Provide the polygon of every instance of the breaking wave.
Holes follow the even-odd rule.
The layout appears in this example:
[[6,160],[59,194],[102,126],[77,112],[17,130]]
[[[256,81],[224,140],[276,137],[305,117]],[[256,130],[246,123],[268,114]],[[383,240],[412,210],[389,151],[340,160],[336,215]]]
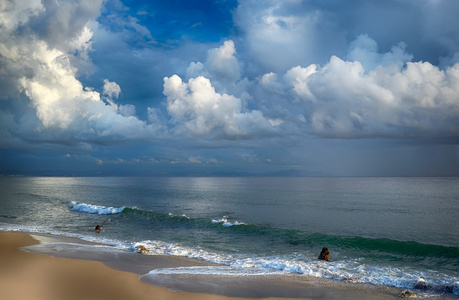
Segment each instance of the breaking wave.
[[459,295],[459,282],[457,277],[442,274],[432,271],[410,270],[389,266],[379,266],[363,263],[361,259],[356,258],[332,262],[324,262],[312,257],[289,255],[264,256],[252,255],[233,255],[213,253],[202,249],[195,249],[159,241],[149,240],[122,246],[134,250],[145,247],[144,255],[165,255],[184,256],[218,264],[219,266],[174,268],[154,270],[142,276],[144,280],[155,276],[180,274],[203,275],[243,276],[272,274],[289,275],[295,274],[353,282],[376,284],[403,288],[414,289],[421,291]]
[[76,211],[93,214],[108,215],[121,213],[124,209],[126,207],[121,207],[117,208],[113,207],[108,207],[89,204],[83,203],[77,203],[73,200],[69,205],[70,209],[74,211]]
[[[223,236],[232,241],[239,238],[254,244],[261,239],[284,245],[301,246],[305,249],[315,249],[324,245],[334,250],[334,261],[326,263],[317,260],[316,253],[280,253],[270,256],[269,251],[262,253],[255,251],[248,253],[240,253],[231,249],[203,248],[180,242],[166,242],[159,240],[142,240],[110,243],[116,248],[131,251],[137,251],[142,247],[147,250],[141,252],[147,255],[166,255],[183,256],[227,266],[223,268],[165,270],[152,272],[149,276],[158,276],[165,272],[174,273],[188,272],[192,273],[201,272],[218,274],[225,272],[244,275],[276,273],[295,274],[349,281],[376,284],[459,295],[459,277],[455,275],[453,270],[458,267],[459,255],[459,247],[426,244],[410,241],[402,241],[385,238],[376,238],[353,236],[344,236],[273,227],[242,222],[226,216],[211,218],[192,217],[141,209],[134,207],[109,207],[73,202],[68,206],[73,210],[93,214],[117,214],[126,222],[133,224],[137,222],[148,222],[162,228],[172,228],[176,231],[192,229],[200,232],[205,231],[212,236]],[[432,265],[445,265],[446,273],[431,271],[425,266]],[[411,261],[410,267],[402,262]],[[390,264],[380,263],[390,261]],[[235,247],[231,241],[231,247]]]
[[236,221],[232,222],[228,221],[229,220],[225,217],[224,217],[221,219],[217,220],[213,219],[212,222],[214,224],[220,224],[224,227],[228,227],[242,225],[247,225],[244,223]]

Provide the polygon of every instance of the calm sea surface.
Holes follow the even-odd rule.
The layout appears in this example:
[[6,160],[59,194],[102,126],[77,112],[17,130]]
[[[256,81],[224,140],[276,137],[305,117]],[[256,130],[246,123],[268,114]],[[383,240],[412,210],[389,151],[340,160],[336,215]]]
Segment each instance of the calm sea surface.
[[[79,237],[88,240],[105,242],[117,249],[133,252],[136,246],[143,245],[153,254],[182,255],[219,263],[230,267],[232,273],[240,274],[282,273],[313,276],[372,283],[409,288],[435,293],[459,294],[459,178],[93,178],[1,177],[0,182],[0,230],[19,230]],[[318,262],[317,257],[323,246],[330,250],[330,263]],[[221,268],[207,268],[205,273],[222,272]],[[102,232],[94,232],[94,227],[105,222]],[[189,269],[189,273],[205,271]]]

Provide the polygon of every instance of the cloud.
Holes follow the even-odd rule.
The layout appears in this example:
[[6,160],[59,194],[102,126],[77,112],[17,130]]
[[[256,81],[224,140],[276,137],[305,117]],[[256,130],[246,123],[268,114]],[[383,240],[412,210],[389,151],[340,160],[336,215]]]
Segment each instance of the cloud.
[[104,79],[103,92],[104,96],[106,96],[102,98],[112,107],[112,109],[116,112],[126,117],[135,117],[136,113],[136,106],[129,104],[123,105],[119,105],[115,103],[114,99],[118,98],[121,93],[121,89],[119,85],[115,82],[111,82],[107,79]]
[[[88,23],[95,20],[100,13],[100,8],[102,4],[102,0],[84,0],[80,1],[67,1],[63,2],[51,1],[42,2],[43,8],[40,13],[32,15],[29,19],[25,20],[22,25],[27,26],[27,31],[23,31],[25,35],[32,34],[37,39],[46,43],[49,48],[56,49],[66,52],[84,50],[87,45],[87,38],[90,33],[87,29]],[[17,5],[21,11],[28,10]],[[82,37],[86,38],[82,41],[79,41]]]
[[[103,31],[95,19],[100,13],[102,1],[69,2],[59,7],[54,3],[29,1],[24,7],[12,2],[6,3],[3,11],[9,13],[3,20],[1,51],[5,73],[0,75],[5,88],[1,96],[7,100],[14,95],[25,95],[22,101],[29,101],[29,107],[22,110],[23,117],[34,114],[35,118],[28,118],[28,126],[19,126],[15,108],[4,110],[3,135],[11,137],[11,129],[16,121],[16,137],[32,137],[38,130],[42,139],[53,140],[104,141],[153,140],[160,135],[167,136],[170,128],[175,135],[198,136],[204,139],[254,139],[283,134],[287,136],[308,134],[338,138],[425,136],[457,136],[457,64],[441,69],[428,62],[412,62],[415,56],[407,51],[408,46],[402,41],[395,42],[385,53],[369,34],[360,34],[348,44],[341,30],[337,30],[340,19],[334,12],[334,8],[316,3],[308,7],[297,1],[255,3],[242,1],[235,13],[235,22],[244,34],[236,40],[244,52],[237,58],[236,43],[229,39],[219,46],[209,49],[204,59],[189,63],[184,79],[177,75],[164,78],[163,93],[166,97],[162,107],[148,106],[145,121],[136,116],[136,106],[128,103],[118,104],[122,89],[117,82],[104,79],[101,92],[83,85],[78,78],[79,60],[88,61],[96,30],[103,40]],[[107,17],[106,24],[114,24],[119,32],[134,30],[139,38],[153,40],[146,27],[139,25],[139,20],[115,14]],[[444,12],[444,6],[438,5],[432,8]],[[453,50],[455,38],[451,38],[448,44]],[[325,61],[322,65],[318,63],[307,64],[308,61]],[[264,69],[271,70],[266,73],[252,73]],[[57,35],[55,26],[63,28]],[[139,58],[148,52],[138,52]],[[420,14],[427,4],[423,4]]]
[[345,57],[350,41],[361,35],[368,35],[377,41],[383,52],[387,52],[393,45],[403,42],[416,61],[428,61],[436,65],[441,61],[443,66],[451,63],[459,48],[459,30],[453,26],[459,3],[454,0],[428,1],[405,0],[369,1],[364,0],[338,1],[314,1],[240,1],[234,13],[234,22],[240,33],[239,40],[235,40],[240,52],[244,52],[251,67],[250,71],[266,73],[271,72],[284,72],[289,68],[296,65],[325,64],[331,56]]
[[[386,53],[379,50],[378,43],[367,34],[361,34],[348,44],[344,38],[342,30],[336,30],[338,18],[330,7],[317,5],[307,8],[301,2],[261,3],[241,2],[235,14],[236,25],[243,30],[247,47],[242,45],[244,62],[238,61],[235,41],[231,40],[207,51],[207,57],[201,61],[190,63],[186,71],[185,82],[177,75],[164,78],[163,93],[165,97],[166,116],[159,108],[148,107],[146,122],[136,117],[137,111],[133,104],[117,104],[122,89],[118,83],[105,79],[101,92],[83,85],[77,77],[78,60],[88,60],[94,35],[92,28],[101,29],[93,22],[100,11],[101,3],[84,2],[79,4],[69,3],[61,8],[47,2],[43,5],[33,2],[21,9],[14,5],[10,10],[17,18],[4,20],[6,31],[15,38],[2,45],[6,65],[13,74],[14,86],[28,98],[38,121],[34,128],[48,138],[76,139],[81,141],[155,139],[161,129],[163,136],[168,134],[165,124],[170,120],[174,126],[168,126],[177,135],[195,135],[208,139],[251,139],[273,136],[282,132],[286,135],[308,134],[341,138],[421,136],[445,135],[453,137],[456,133],[456,66],[451,66],[443,70],[427,62],[412,62],[414,55],[407,52],[407,45],[402,41],[395,43]],[[109,24],[116,24],[118,31],[135,30],[139,36],[154,40],[137,19],[119,18],[108,16]],[[255,70],[247,59],[253,59],[260,69],[272,69],[249,80],[245,75]],[[48,27],[56,23],[64,28],[65,34],[57,35]],[[33,28],[28,36],[23,29],[18,35],[20,26]],[[309,61],[325,61],[323,65],[301,63]],[[334,55],[325,56],[333,50],[342,53],[341,57]],[[327,44],[328,37],[332,37],[336,44]],[[76,12],[71,18],[72,24],[65,17]],[[324,53],[319,49],[330,49]]]
[[[158,165],[175,163],[175,167],[202,168],[206,166],[245,168],[248,162],[266,171],[298,169],[301,163],[317,170],[324,166],[336,166],[338,161],[332,159],[334,151],[346,151],[338,160],[346,160],[347,153],[357,165],[363,147],[370,147],[375,139],[387,141],[412,139],[446,141],[455,147],[459,133],[459,31],[453,26],[459,2],[452,0],[431,1],[399,0],[377,1],[238,1],[236,9],[216,14],[206,21],[194,9],[191,15],[168,5],[166,13],[160,14],[151,3],[123,3],[119,1],[88,0],[63,2],[30,0],[7,1],[0,2],[0,148],[7,149],[66,151],[68,161],[75,160],[77,151],[91,152],[91,164],[114,165],[118,157],[124,158],[126,167],[136,156],[147,162],[153,155]],[[219,30],[203,29],[208,22],[223,24]],[[230,1],[205,10],[233,7],[236,3]],[[177,26],[177,17],[184,22]],[[225,21],[214,16],[226,16]],[[180,29],[171,33],[170,28]]]
[[121,89],[119,85],[115,82],[111,82],[107,79],[104,79],[103,93],[109,97],[110,98],[118,98],[120,93],[121,93]]
[[[35,41],[31,56],[35,58],[31,65],[34,64],[33,75],[29,78],[24,77],[19,81],[21,89],[29,99],[41,124],[37,124],[37,129],[42,131],[51,130],[58,135],[63,132],[67,137],[70,132],[70,138],[89,140],[100,137],[106,138],[111,137],[129,139],[140,136],[147,127],[145,123],[133,117],[126,117],[117,113],[117,109],[113,110],[111,106],[116,106],[113,101],[108,105],[103,102],[99,93],[83,86],[76,78],[75,72],[70,63],[68,55],[56,49],[50,49],[43,41]],[[117,96],[120,91],[119,86],[114,83],[105,82],[104,93],[109,96]],[[127,108],[128,114],[133,112]]]
[[[93,36],[90,26],[92,21],[99,13],[101,1],[65,2],[60,6],[53,2],[44,2],[42,7],[33,1],[21,7],[18,3],[7,2],[7,11],[11,11],[17,17],[16,21],[7,18],[2,21],[0,33],[2,37],[0,47],[1,60],[8,73],[0,75],[2,79],[8,76],[9,88],[2,91],[0,97],[9,100],[25,94],[24,102],[29,101],[27,107],[22,108],[11,106],[10,112],[2,111],[3,115],[14,114],[16,118],[9,118],[9,122],[1,125],[9,129],[2,129],[3,135],[11,140],[11,128],[17,128],[15,136],[28,140],[43,141],[59,143],[77,142],[116,143],[121,140],[147,139],[155,133],[155,127],[135,117],[135,107],[131,105],[118,105],[113,101],[121,94],[121,88],[117,83],[104,80],[103,96],[92,88],[83,86],[77,77],[77,61],[81,59],[86,60]],[[28,126],[24,126],[21,115],[26,118]]]
[[[423,1],[420,7],[422,14],[422,23],[419,29],[422,33],[421,41],[425,43],[428,50],[435,49],[436,51],[431,51],[440,56],[439,60],[443,66],[459,62],[457,59],[453,59],[459,55],[459,28],[451,25],[454,24],[456,14],[459,9],[459,2],[452,0],[444,0],[442,1]],[[418,2],[411,1],[416,4]]]
[[208,55],[206,63],[209,73],[213,74],[217,78],[221,80],[225,80],[233,83],[240,79],[240,74],[239,63],[234,55],[236,52],[233,40],[229,40],[224,42],[224,43],[221,47],[212,49],[208,51]]
[[[386,138],[415,137],[419,138],[434,137],[455,137],[459,135],[459,96],[458,64],[442,69],[427,62],[412,62],[413,55],[406,51],[406,45],[402,42],[395,44],[386,52],[381,52],[376,41],[367,35],[359,35],[349,45],[344,58],[333,56],[323,65],[295,66],[280,74],[269,72],[253,80],[237,79],[241,72],[235,56],[236,51],[233,43],[226,42],[220,47],[209,51],[206,62],[191,63],[187,71],[188,76],[202,74],[184,83],[177,75],[165,79],[164,92],[168,100],[168,111],[182,132],[187,131],[199,135],[207,134],[216,129],[222,129],[228,137],[242,137],[250,133],[251,137],[263,137],[265,132],[280,133],[288,137],[313,135],[331,138],[368,138],[381,137]],[[237,74],[231,83],[210,68],[210,58],[218,57],[224,61],[234,60],[232,64],[238,66],[237,71],[228,70],[229,74]],[[245,103],[259,109],[247,110],[241,114]],[[217,90],[230,91],[241,98],[223,93],[219,94]],[[258,125],[258,130],[253,130],[256,123],[269,125]]]
[[351,61],[332,56],[329,62],[323,66],[313,65],[306,67],[297,66],[288,70],[282,78],[273,73],[264,74],[259,83],[268,92],[274,88],[278,90],[278,94],[286,98],[290,95],[296,101],[296,106],[303,106],[305,110],[304,116],[308,126],[307,132],[322,136],[337,138],[386,137],[434,137],[439,136],[454,137],[459,135],[459,63],[442,70],[428,62],[409,62],[412,56],[404,52],[404,47],[396,45],[388,53],[377,53],[377,43],[366,36],[360,36],[351,45],[349,55],[353,60]]
[[324,9],[299,1],[240,1],[234,17],[236,26],[243,34],[243,41],[239,44],[247,51],[247,58],[254,72],[267,71],[280,72],[291,66],[301,64],[320,63],[327,60],[333,54],[342,55],[341,51],[346,46],[345,31],[337,26],[332,20],[334,16]]
[[267,119],[260,110],[248,109],[246,105],[247,96],[246,85],[247,81],[241,78],[239,62],[235,56],[236,52],[233,40],[227,40],[219,47],[211,49],[207,52],[207,57],[204,63],[198,62],[190,63],[186,74],[189,79],[186,83],[177,75],[164,78],[164,94],[167,98],[167,110],[177,128],[176,133],[202,136],[206,135],[209,138],[239,139],[258,138],[276,134],[276,127],[282,122]]
[[393,46],[389,52],[385,53],[379,53],[378,45],[376,41],[370,38],[366,33],[358,36],[354,41],[350,43],[347,59],[351,61],[359,61],[367,72],[373,70],[379,66],[386,67],[399,64],[403,65],[413,59],[413,55],[409,54],[405,52],[406,45],[402,42],[399,43]]
[[40,0],[19,0],[17,1],[8,0],[0,2],[0,18],[2,21],[2,25],[8,30],[12,30],[16,28],[21,25],[25,24],[33,16],[35,16],[42,12],[45,9]]
[[173,75],[174,76],[164,78],[164,93],[167,98],[167,109],[177,127],[178,132],[184,134],[189,133],[197,135],[206,135],[212,132],[218,136],[222,134],[227,138],[249,138],[254,136],[254,134],[273,132],[273,128],[269,122],[264,117],[261,111],[255,110],[247,111],[243,111],[242,103],[240,99],[225,93],[221,94],[216,92],[209,79],[202,76],[192,78],[187,82],[183,82],[179,76]]
[[186,78],[190,79],[195,77],[202,76],[210,80],[217,90],[229,93],[241,94],[245,91],[243,86],[244,82],[241,78],[241,71],[238,59],[236,57],[236,50],[234,42],[231,39],[223,43],[220,47],[212,48],[207,51],[207,56],[203,63],[198,61],[198,62],[191,62],[186,70]]
[[195,157],[192,156],[188,158],[189,163],[196,164],[201,164],[202,162],[202,161]]

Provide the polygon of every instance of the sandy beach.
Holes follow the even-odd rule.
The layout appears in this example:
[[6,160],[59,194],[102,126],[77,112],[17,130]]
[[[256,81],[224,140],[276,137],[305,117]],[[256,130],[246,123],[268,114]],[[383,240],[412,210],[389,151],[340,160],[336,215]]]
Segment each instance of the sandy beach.
[[[113,300],[136,299],[163,299],[167,300],[190,299],[210,300],[253,299],[252,295],[263,295],[262,290],[269,297],[257,297],[257,299],[398,299],[401,290],[362,284],[338,283],[321,288],[317,286],[321,281],[309,283],[302,281],[283,281],[279,278],[252,278],[244,282],[221,278],[207,278],[207,285],[223,285],[228,290],[233,290],[235,294],[246,294],[250,297],[229,297],[221,295],[175,291],[147,284],[139,280],[139,273],[143,273],[142,267],[128,271],[120,271],[123,267],[122,260],[109,267],[110,263],[91,260],[56,257],[22,250],[17,248],[33,245],[38,245],[40,241],[29,234],[4,232],[0,236],[0,290],[2,299],[34,299],[38,300],[85,299],[108,299]],[[165,264],[170,264],[170,257],[161,262],[161,256],[153,256],[131,255],[131,257],[146,257],[145,264],[155,263],[159,267]],[[187,265],[191,263],[200,264],[199,260],[193,262],[178,259],[175,263]],[[192,278],[179,278],[186,282],[197,282],[196,286],[200,286],[199,282]],[[274,298],[269,295],[297,295],[293,297]]]
[[135,299],[139,300],[154,299],[174,300],[183,299],[221,300],[238,299],[219,296],[178,292],[173,292],[165,289],[154,287],[139,281],[137,275],[133,273],[118,271],[110,268],[99,262],[52,257],[39,254],[20,251],[16,248],[39,243],[28,234],[12,233],[0,233],[0,289],[2,299],[30,299],[41,300],[84,299],[88,300],[97,299],[105,299],[118,300]]

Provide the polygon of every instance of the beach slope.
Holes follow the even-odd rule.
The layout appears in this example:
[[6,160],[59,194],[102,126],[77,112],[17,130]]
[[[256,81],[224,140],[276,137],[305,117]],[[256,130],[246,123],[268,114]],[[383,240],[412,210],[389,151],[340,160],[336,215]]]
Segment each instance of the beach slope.
[[235,300],[244,298],[235,298],[213,295],[179,292],[175,292],[149,285],[141,282],[136,274],[114,270],[99,262],[73,259],[52,257],[40,254],[25,252],[17,248],[39,243],[26,233],[0,233],[0,299],[63,300],[82,300],[101,300],[105,299],[116,300],[124,300],[131,299],[142,300],[146,299],[169,300],[187,299],[192,300]]

